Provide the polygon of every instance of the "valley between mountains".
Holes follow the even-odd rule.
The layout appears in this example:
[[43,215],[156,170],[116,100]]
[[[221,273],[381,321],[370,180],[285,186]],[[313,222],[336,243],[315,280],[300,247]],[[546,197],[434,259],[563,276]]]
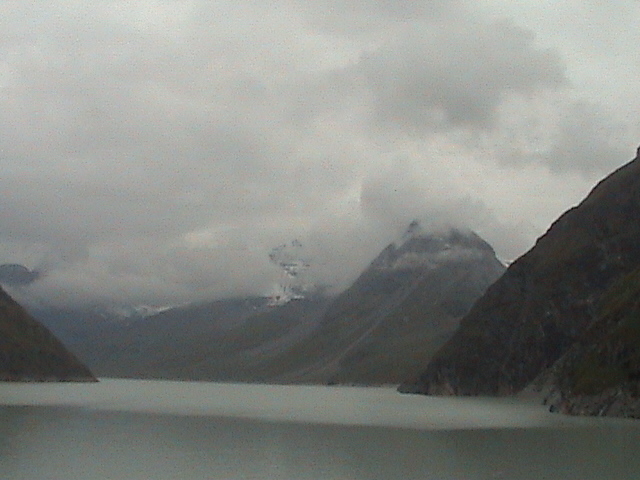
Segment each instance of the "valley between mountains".
[[[0,300],[0,374],[4,380],[94,380],[93,376],[247,382],[369,385],[400,384],[401,392],[431,395],[513,395],[533,391],[542,393],[551,410],[573,414],[606,415],[640,418],[640,162],[638,156],[599,182],[582,202],[559,217],[529,251],[505,268],[496,256],[492,247],[475,233],[461,228],[427,231],[417,221],[410,224],[401,239],[388,245],[345,291],[331,295],[322,289],[297,288],[282,296],[229,298],[179,306],[158,312],[134,311],[119,315],[107,311],[55,308],[44,305],[26,305],[41,325],[3,291]],[[29,281],[38,281],[16,266],[4,269]],[[296,262],[289,264],[293,277],[297,274]],[[70,354],[49,330],[74,353]]]
[[474,233],[454,230],[436,234],[422,232],[418,223],[412,223],[399,243],[389,244],[345,292],[332,297],[320,291],[301,294],[284,301],[266,297],[235,298],[173,308],[150,316],[93,322],[89,318],[79,325],[73,312],[41,311],[38,315],[100,376],[254,382],[380,385],[397,384],[414,375],[453,332],[472,304],[504,270],[491,247]]

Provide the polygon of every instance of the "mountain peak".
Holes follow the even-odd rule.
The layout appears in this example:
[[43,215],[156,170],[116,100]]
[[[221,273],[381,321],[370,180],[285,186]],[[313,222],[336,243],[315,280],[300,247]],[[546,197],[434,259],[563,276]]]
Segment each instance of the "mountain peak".
[[424,230],[418,220],[413,220],[402,236],[400,242],[395,242],[389,245],[372,264],[373,268],[378,269],[403,270],[430,267],[436,267],[444,263],[483,257],[487,255],[493,257],[495,253],[492,247],[474,232],[451,227],[445,230],[428,232]]
[[423,229],[421,225],[417,220],[413,220],[405,231],[402,237],[402,240],[405,241],[410,238],[417,236],[423,235],[424,233]]

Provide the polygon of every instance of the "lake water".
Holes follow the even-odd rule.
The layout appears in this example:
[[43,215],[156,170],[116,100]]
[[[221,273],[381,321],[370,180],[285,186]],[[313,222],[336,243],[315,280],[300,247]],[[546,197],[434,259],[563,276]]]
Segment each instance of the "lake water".
[[389,388],[311,387],[124,380],[104,380],[97,384],[0,384],[0,479],[91,479],[324,480],[467,480],[640,479],[640,421],[568,417],[549,413],[540,405],[504,399],[447,398],[402,395]]

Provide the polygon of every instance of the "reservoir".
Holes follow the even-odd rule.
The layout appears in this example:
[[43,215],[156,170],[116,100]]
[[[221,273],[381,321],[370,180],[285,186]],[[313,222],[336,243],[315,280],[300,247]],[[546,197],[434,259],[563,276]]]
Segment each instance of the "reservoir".
[[354,480],[471,480],[640,479],[640,421],[596,418],[578,418],[548,413],[546,406],[514,399],[444,398],[399,394],[392,388],[289,386],[104,379],[98,384],[41,383],[37,384],[0,383],[0,479],[67,479]]

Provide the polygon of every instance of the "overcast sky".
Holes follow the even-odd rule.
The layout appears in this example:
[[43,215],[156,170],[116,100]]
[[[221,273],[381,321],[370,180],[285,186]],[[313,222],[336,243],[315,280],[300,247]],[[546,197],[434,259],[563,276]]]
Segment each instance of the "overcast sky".
[[416,217],[429,227],[449,225],[471,228],[492,244],[501,260],[510,261],[527,251],[558,215],[581,200],[599,179],[633,158],[640,139],[638,100],[640,96],[640,2],[629,0],[514,1],[283,0],[263,1],[4,1],[0,2],[0,263],[20,263],[47,273],[28,287],[30,295],[60,304],[90,300],[161,305],[241,293],[268,293],[281,274],[267,257],[274,247],[299,238],[315,282],[342,285],[349,281]]

